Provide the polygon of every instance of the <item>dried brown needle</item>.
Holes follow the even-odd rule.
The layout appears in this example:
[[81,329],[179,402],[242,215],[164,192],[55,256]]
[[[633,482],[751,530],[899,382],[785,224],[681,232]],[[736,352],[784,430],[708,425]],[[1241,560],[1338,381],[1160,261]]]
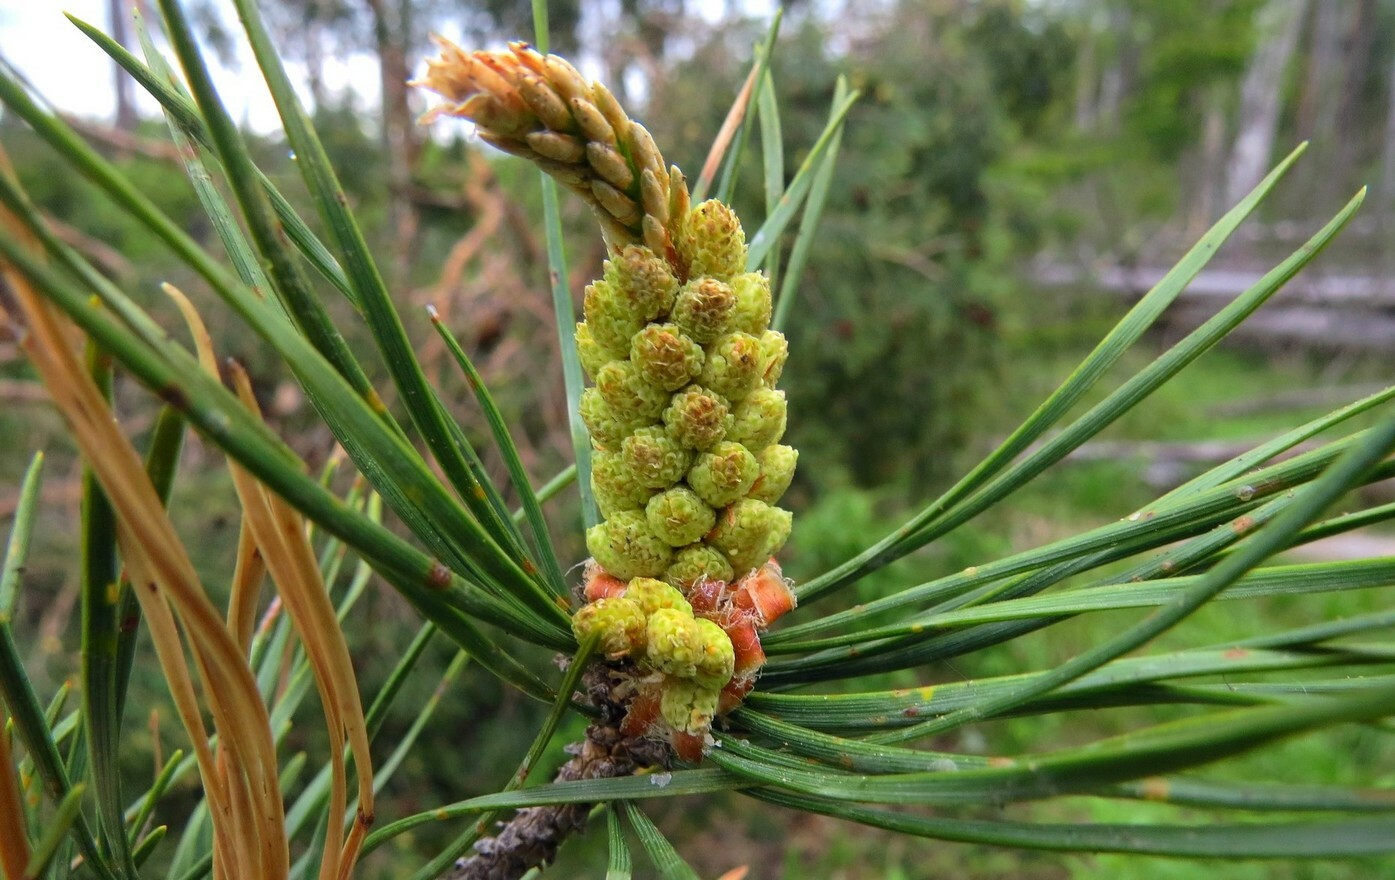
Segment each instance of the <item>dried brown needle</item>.
[[[191,561],[139,457],[75,351],[73,328],[15,270],[1,266],[27,332],[21,343],[117,513],[117,541],[133,590],[141,605],[159,661],[180,718],[192,742],[211,813],[214,835],[214,878],[286,876],[290,866],[275,750],[267,713],[246,658],[199,581]],[[203,698],[218,733],[218,751],[214,753],[180,632],[182,626],[198,674]],[[38,246],[11,214],[2,216],[10,235],[38,250]]]
[[[342,880],[349,876],[374,813],[373,780],[366,725],[350,654],[300,514],[241,467],[228,463],[243,512],[243,535],[249,535],[255,550],[244,557],[241,535],[238,572],[248,572],[240,596],[235,588],[228,623],[250,640],[261,570],[269,571],[278,593],[304,647],[324,709],[330,744],[331,790],[327,834],[319,877],[323,880]],[[182,292],[168,284],[164,289],[175,300],[191,330],[201,363],[212,375],[218,375],[212,341],[200,316]],[[345,814],[348,790],[345,766],[345,741],[353,750],[358,792],[357,818],[347,838],[339,818]],[[235,389],[244,405],[255,414],[261,415],[247,374],[240,364],[231,361],[229,367]]]

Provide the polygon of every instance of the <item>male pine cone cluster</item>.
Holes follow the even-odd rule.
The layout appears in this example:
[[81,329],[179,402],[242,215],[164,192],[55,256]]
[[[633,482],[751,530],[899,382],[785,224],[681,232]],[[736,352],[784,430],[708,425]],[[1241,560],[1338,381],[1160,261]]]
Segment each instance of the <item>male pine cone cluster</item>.
[[734,211],[715,199],[693,206],[681,172],[666,166],[647,130],[626,115],[603,85],[586,82],[568,62],[515,42],[507,52],[466,52],[445,41],[422,83],[450,101],[432,112],[470,118],[488,143],[534,162],[593,207],[612,250],[602,278],[587,286],[575,347],[593,386],[586,389],[579,405],[592,439],[592,488],[603,518],[585,537],[594,562],[587,568],[586,604],[573,619],[579,639],[598,632],[603,651],[613,659],[631,659],[638,674],[630,683],[629,733],[667,732],[682,756],[697,757],[714,714],[739,704],[764,660],[757,632],[793,606],[793,596],[772,558],[789,537],[792,514],[776,506],[793,476],[798,453],[780,442],[786,428],[786,398],[776,387],[789,350],[783,335],[770,329],[771,289],[763,273],[746,271],[745,237]]
[[701,579],[730,582],[758,567],[782,546],[790,532],[791,514],[774,506],[789,485],[798,453],[779,443],[786,425],[785,397],[774,388],[788,352],[783,335],[769,329],[770,289],[764,274],[744,272],[745,245],[735,216],[720,202],[699,204],[687,226],[701,226],[699,235],[676,235],[676,247],[693,269],[705,270],[681,284],[667,262],[642,245],[626,246],[606,264],[605,278],[586,288],[585,321],[578,325],[576,340],[583,366],[596,385],[585,390],[579,406],[593,442],[592,484],[604,521],[587,532],[587,545],[597,563],[616,578],[657,577],[685,590]]
[[[643,245],[624,246],[606,265],[605,278],[588,286],[575,340],[583,365],[595,384],[584,392],[580,410],[593,439],[592,486],[604,520],[587,531],[587,544],[596,565],[587,580],[587,604],[573,620],[579,637],[598,631],[610,656],[632,658],[642,673],[626,724],[630,733],[665,732],[681,756],[697,758],[714,715],[739,703],[763,661],[757,631],[793,605],[792,595],[771,558],[790,536],[791,515],[775,505],[790,483],[798,453],[779,443],[786,425],[785,397],[775,387],[788,353],[783,335],[769,329],[772,299],[765,275],[744,272],[745,240],[734,214],[722,203],[708,202],[696,207],[673,237],[676,252],[691,274],[682,283],[668,262]],[[649,597],[664,585],[670,600],[656,608]],[[757,591],[770,613],[755,615]]]

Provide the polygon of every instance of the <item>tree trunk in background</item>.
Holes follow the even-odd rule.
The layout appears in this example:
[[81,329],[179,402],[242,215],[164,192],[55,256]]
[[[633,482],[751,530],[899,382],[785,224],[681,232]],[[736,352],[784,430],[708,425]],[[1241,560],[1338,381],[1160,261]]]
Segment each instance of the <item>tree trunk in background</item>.
[[1377,202],[1377,210],[1387,223],[1395,223],[1395,57],[1389,65],[1387,104],[1387,112],[1385,124],[1378,189],[1380,196]]
[[1076,84],[1074,118],[1076,127],[1081,131],[1093,130],[1097,114],[1096,102],[1098,78],[1097,70],[1098,62],[1098,38],[1092,25],[1081,39],[1076,68]]
[[620,0],[617,10],[616,35],[602,50],[609,86],[623,104],[630,105],[638,103],[638,96],[630,93],[628,72],[638,71],[644,81],[651,83],[659,81],[666,73],[662,61],[667,55],[670,36],[681,31],[688,17],[686,0]]
[[381,91],[381,133],[387,159],[389,192],[388,221],[394,237],[392,260],[389,264],[389,284],[397,288],[407,280],[416,228],[416,216],[410,198],[411,177],[419,149],[413,116],[410,108],[408,82],[410,75],[406,46],[411,34],[412,0],[367,0],[373,15],[375,46],[379,62]]
[[1227,125],[1226,102],[1228,87],[1222,84],[1213,84],[1207,88],[1204,98],[1204,118],[1196,178],[1196,189],[1187,218],[1188,236],[1198,238],[1228,206],[1216,204],[1224,183]]
[[[1335,128],[1337,139],[1337,152],[1339,167],[1350,170],[1362,159],[1371,155],[1362,149],[1371,143],[1368,133],[1371,127],[1362,125],[1362,96],[1372,62],[1372,55],[1377,29],[1377,0],[1360,0],[1350,22],[1345,57],[1345,72],[1342,83]],[[1342,180],[1349,187],[1352,181]]]
[[1322,2],[1317,4],[1312,16],[1312,29],[1306,74],[1297,114],[1297,130],[1299,137],[1305,140],[1326,140],[1332,137],[1340,97],[1338,91],[1341,85],[1343,42],[1346,22],[1354,5],[1347,2]]
[[1108,29],[1112,51],[1107,65],[1102,72],[1096,107],[1096,124],[1104,130],[1110,132],[1117,131],[1122,104],[1129,91],[1137,58],[1137,48],[1132,38],[1130,9],[1121,5],[1111,10]]
[[1261,180],[1269,165],[1280,114],[1284,75],[1294,53],[1307,0],[1270,0],[1257,13],[1255,49],[1242,83],[1237,132],[1227,169],[1226,204],[1235,204]]
[[[121,131],[133,132],[138,122],[134,96],[134,84],[131,78],[119,65],[113,62],[114,77],[113,81],[116,101],[114,125]],[[130,12],[123,0],[108,0],[108,14],[111,36],[120,45],[127,46],[129,39]]]
[[325,31],[322,0],[310,0],[305,18],[305,26],[301,35],[308,87],[316,113],[325,109],[327,101],[327,93],[324,81],[324,45],[328,37]]

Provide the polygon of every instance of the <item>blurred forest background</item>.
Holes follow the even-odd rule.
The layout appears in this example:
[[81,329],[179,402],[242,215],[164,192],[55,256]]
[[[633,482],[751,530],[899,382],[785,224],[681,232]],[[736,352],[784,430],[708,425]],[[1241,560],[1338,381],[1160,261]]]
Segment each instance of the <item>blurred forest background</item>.
[[[790,441],[802,451],[787,569],[795,578],[839,562],[880,534],[1009,430],[1194,239],[1300,140],[1312,141],[1309,154],[1168,317],[1164,336],[1195,324],[1292,248],[1364,184],[1372,193],[1355,227],[1240,334],[1025,494],[1023,501],[865,581],[861,595],[1122,516],[1205,465],[1386,380],[1395,323],[1395,170],[1395,0],[790,0],[773,69],[790,177],[824,121],[838,74],[863,93],[850,115],[836,179],[790,332]],[[534,170],[473,143],[464,125],[418,127],[425,100],[404,85],[420,69],[435,30],[479,46],[533,33],[526,4],[508,0],[271,0],[263,5],[287,57],[298,65],[316,121],[402,304],[436,305],[487,374],[539,484],[564,466],[570,456]],[[673,160],[695,177],[770,19],[741,0],[553,0],[553,48],[611,86]],[[721,798],[703,806],[665,801],[654,810],[708,876],[747,862],[757,877],[1185,877],[1197,867],[1157,860],[1033,855],[911,841]],[[17,481],[33,449],[49,451],[45,523],[22,606],[35,685],[44,692],[76,671],[74,526],[80,474],[62,427],[14,344],[0,328],[0,530],[14,508]],[[391,817],[493,789],[518,761],[518,735],[543,709],[466,667],[378,812]],[[199,286],[11,118],[0,116],[0,137],[30,190],[63,224],[62,231],[138,297],[155,304],[163,280],[197,294]],[[175,218],[216,246],[157,115],[143,110],[129,84],[117,86],[109,115],[79,122]],[[236,507],[215,451],[191,442],[173,503],[211,591],[225,590],[237,532]],[[316,467],[333,455],[330,438],[249,333],[203,298],[220,351],[248,364],[270,419]],[[369,591],[347,627],[366,688],[381,677],[416,626],[407,605],[388,590]],[[1091,632],[1066,626],[927,677],[958,678],[1048,665]],[[157,676],[137,675],[126,723],[134,757],[182,744]],[[429,369],[473,435],[487,431],[421,309],[407,309]],[[1356,781],[1362,749],[1389,748],[1381,740],[1335,736],[1285,755]],[[584,208],[566,204],[573,293],[598,274],[604,251]],[[456,831],[426,828],[369,858],[363,876],[397,876]],[[242,77],[225,89],[260,89],[221,4],[200,4],[207,39]],[[998,722],[968,735],[994,737],[995,748],[1072,737],[1049,719]],[[1227,864],[1225,877],[1361,877],[1372,866]],[[326,64],[352,55],[375,63],[379,99],[327,86]],[[751,230],[765,207],[754,131],[737,201]],[[256,134],[263,165],[287,194],[298,192],[286,147],[276,134]],[[549,511],[564,560],[583,556],[573,492]],[[155,407],[134,388],[121,386],[117,397],[128,426],[140,433]],[[1266,625],[1205,612],[1193,623],[1220,639]],[[440,644],[401,712],[425,699],[451,652]],[[135,45],[122,0],[112,0],[106,29]],[[573,866],[594,865],[585,840],[564,853]],[[1334,595],[1332,614],[1373,598]],[[293,730],[287,748],[315,745]]]

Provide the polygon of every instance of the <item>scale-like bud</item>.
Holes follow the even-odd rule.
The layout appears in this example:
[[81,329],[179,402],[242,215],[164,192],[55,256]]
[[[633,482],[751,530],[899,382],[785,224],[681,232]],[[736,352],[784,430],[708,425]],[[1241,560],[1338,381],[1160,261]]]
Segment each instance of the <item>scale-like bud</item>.
[[788,510],[772,505],[771,510],[772,521],[769,534],[769,545],[764,554],[767,558],[772,557],[782,549],[792,532],[793,514]]
[[725,439],[743,444],[755,454],[780,440],[786,428],[787,406],[784,392],[764,387],[756,389],[733,410],[733,420]]
[[706,733],[715,717],[721,688],[713,689],[691,681],[670,681],[665,683],[660,708],[661,716],[673,729],[682,733],[699,736]]
[[708,275],[731,278],[745,271],[746,249],[743,229],[733,210],[726,204],[714,199],[703,202],[694,208],[674,237],[674,245],[681,260],[687,265],[689,277]]
[[623,295],[633,310],[646,323],[672,311],[679,284],[667,262],[644,246],[628,245],[604,264],[604,280]]
[[601,652],[610,656],[620,656],[644,650],[647,623],[646,616],[634,602],[622,597],[600,599],[585,606],[572,618],[573,631],[579,642],[597,631],[600,635],[598,647]]
[[622,441],[621,454],[625,465],[638,483],[650,488],[659,489],[671,486],[681,480],[691,465],[694,454],[666,432],[664,428],[658,425],[638,429]]
[[782,374],[789,352],[788,343],[783,334],[773,330],[767,330],[761,337],[762,362],[761,366],[762,380],[767,387],[774,388]]
[[629,468],[620,453],[601,450],[594,450],[592,458],[591,482],[597,503],[603,514],[608,517],[621,510],[642,510],[656,491],[635,478],[634,472]]
[[726,557],[714,548],[705,544],[693,544],[679,550],[663,576],[666,581],[683,589],[690,589],[700,581],[707,580],[726,582],[733,578],[734,572]]
[[690,386],[674,396],[661,417],[670,434],[686,447],[698,450],[707,449],[722,440],[733,420],[727,402],[720,396],[699,386]]
[[669,402],[670,395],[662,389],[647,382],[631,361],[611,361],[600,369],[596,377],[596,386],[605,401],[618,417],[651,422],[657,420]]
[[792,480],[798,457],[798,451],[786,445],[775,444],[766,447],[756,456],[760,469],[760,475],[748,493],[748,497],[774,505],[784,494]]
[[599,390],[593,387],[585,389],[581,395],[579,407],[581,416],[591,436],[593,443],[604,449],[619,449],[624,438],[639,427],[650,425],[654,421],[627,415],[623,416],[615,412],[606,401]]
[[672,547],[681,547],[698,541],[712,529],[716,521],[716,512],[692,489],[680,485],[654,495],[646,504],[646,519],[651,530]]
[[649,615],[647,620],[645,659],[654,669],[679,678],[691,679],[695,676],[697,665],[704,653],[703,632],[690,612],[685,613],[680,609],[662,608]]
[[687,477],[687,482],[702,500],[713,507],[725,507],[743,497],[752,486],[759,475],[759,465],[754,455],[742,444],[731,442],[717,443],[709,452],[700,453]]
[[705,355],[701,346],[684,334],[676,324],[651,324],[637,332],[632,339],[629,351],[630,359],[649,382],[670,392],[678,390],[698,376],[703,368]]
[[616,577],[625,580],[641,577],[658,577],[663,574],[672,558],[672,548],[649,530],[644,513],[640,511],[624,510],[615,513],[602,522],[587,530],[586,539],[588,550],[602,568]]
[[625,352],[616,353],[609,350],[596,341],[592,335],[589,324],[583,321],[578,323],[575,333],[575,341],[579,359],[584,370],[593,381],[599,372],[608,362],[625,358]]
[[736,299],[731,286],[715,277],[703,275],[693,278],[679,291],[670,319],[694,340],[705,345],[714,341],[733,328]]
[[590,334],[596,342],[608,350],[624,352],[628,350],[629,342],[645,323],[645,319],[614,286],[605,281],[596,281],[586,287],[583,299],[583,310]]
[[699,618],[697,623],[702,636],[703,654],[697,663],[696,676],[697,681],[709,688],[720,689],[732,678],[735,656],[731,640],[719,625],[711,620]]
[[638,606],[642,611],[646,619],[661,609],[675,609],[691,617],[693,612],[690,604],[679,590],[665,582],[649,578],[636,578],[628,584],[625,597]]
[[723,553],[739,577],[763,563],[784,544],[788,537],[792,517],[789,512],[754,499],[742,499],[731,506],[719,517],[716,526],[708,538],[708,542]]
[[736,298],[736,304],[734,308],[734,323],[737,330],[759,336],[767,330],[772,316],[772,297],[769,279],[762,272],[750,272],[735,276],[730,282]]
[[762,348],[760,340],[756,336],[743,332],[734,332],[721,337],[710,346],[698,383],[735,402],[739,401],[748,395],[762,379]]

